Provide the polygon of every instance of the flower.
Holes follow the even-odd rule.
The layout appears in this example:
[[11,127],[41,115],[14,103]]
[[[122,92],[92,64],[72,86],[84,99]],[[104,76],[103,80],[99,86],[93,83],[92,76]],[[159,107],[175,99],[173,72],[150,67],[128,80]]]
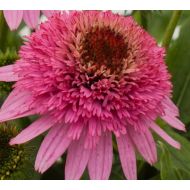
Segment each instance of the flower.
[[18,123],[12,122],[6,122],[1,124],[0,125],[0,180],[6,179],[31,179],[31,177],[36,179],[38,175],[37,175],[32,166],[34,155],[35,155],[37,142],[23,145],[18,145],[10,146],[9,143],[10,139],[16,135],[17,135],[19,130]]
[[122,167],[125,175],[129,179],[136,179],[136,149],[148,163],[153,164],[157,161],[156,145],[152,135],[152,131],[159,135],[172,146],[179,149],[181,145],[165,133],[155,122],[156,118],[161,118],[175,128],[179,130],[185,130],[184,124],[177,118],[179,116],[178,109],[170,99],[172,90],[169,73],[164,62],[164,49],[157,46],[155,40],[136,23],[132,17],[125,17],[108,11],[104,12],[98,11],[73,11],[56,14],[40,26],[38,30],[32,34],[21,48],[18,61],[14,64],[0,68],[0,81],[16,81],[14,89],[3,104],[0,113],[0,121],[4,121],[37,114],[41,117],[25,129],[17,136],[10,141],[11,145],[24,143],[49,130],[38,152],[35,165],[36,170],[43,173],[68,149],[65,170],[65,179],[79,179],[87,166],[88,167],[90,179],[108,179],[111,171],[113,158],[112,143],[112,136],[115,135]]
[[[23,18],[24,21],[30,28],[35,29],[37,27],[38,21],[40,14],[40,10],[3,10],[4,16],[8,25],[11,30],[16,30],[19,26]],[[42,10],[43,14],[48,17],[51,17],[52,15],[55,11],[47,10]]]

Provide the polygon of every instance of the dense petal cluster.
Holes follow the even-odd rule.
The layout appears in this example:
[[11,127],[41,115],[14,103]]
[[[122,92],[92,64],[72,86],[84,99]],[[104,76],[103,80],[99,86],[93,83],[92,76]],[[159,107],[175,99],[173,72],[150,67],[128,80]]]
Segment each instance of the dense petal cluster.
[[179,116],[178,109],[170,99],[172,90],[169,73],[164,62],[164,49],[157,46],[156,41],[135,22],[132,17],[124,17],[111,12],[91,11],[75,11],[67,13],[56,14],[45,23],[41,24],[40,28],[30,36],[21,48],[18,61],[13,65],[0,68],[0,81],[16,81],[14,89],[2,106],[0,113],[0,121],[14,119],[34,114],[38,114],[40,118],[25,129],[17,136],[11,140],[11,144],[18,144],[26,142],[48,130],[49,132],[42,143],[36,159],[35,169],[43,173],[68,149],[65,171],[65,179],[79,179],[87,165],[91,179],[108,179],[111,171],[113,155],[112,150],[112,133],[116,137],[121,163],[125,176],[129,179],[136,179],[136,149],[150,165],[155,163],[157,159],[156,146],[152,134],[153,130],[175,148],[180,148],[180,144],[167,135],[155,122],[156,118],[161,118],[175,128],[181,130],[185,130],[184,125],[176,118]]
[[[19,26],[22,20],[23,19],[26,24],[31,28],[34,29],[37,27],[40,15],[40,10],[4,10],[3,12],[7,23],[10,29],[13,30],[17,29]],[[44,10],[42,11],[45,16],[50,17],[55,11],[48,10]]]

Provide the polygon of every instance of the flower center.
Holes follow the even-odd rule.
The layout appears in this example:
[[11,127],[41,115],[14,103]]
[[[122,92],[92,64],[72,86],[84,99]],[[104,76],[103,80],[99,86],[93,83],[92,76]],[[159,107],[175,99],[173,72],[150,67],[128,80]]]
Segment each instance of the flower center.
[[108,75],[114,75],[112,74],[118,75],[122,72],[123,66],[127,57],[127,53],[128,47],[122,35],[114,31],[107,27],[108,28],[102,28],[94,27],[88,31],[85,35],[82,42],[81,56],[82,60],[82,64],[83,70],[85,67],[85,71],[89,74],[105,73]]

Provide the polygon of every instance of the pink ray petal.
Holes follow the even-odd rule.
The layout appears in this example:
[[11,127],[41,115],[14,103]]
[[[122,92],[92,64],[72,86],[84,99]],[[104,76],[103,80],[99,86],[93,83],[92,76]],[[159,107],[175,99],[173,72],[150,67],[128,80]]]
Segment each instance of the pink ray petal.
[[172,116],[168,114],[164,116],[161,116],[162,119],[174,128],[175,128],[182,131],[186,131],[185,126],[180,120],[175,117],[172,117]]
[[176,141],[171,137],[161,128],[156,124],[153,122],[151,122],[150,125],[151,129],[155,132],[161,137],[169,144],[174,147],[178,149],[180,149],[180,147],[181,147],[179,142]]
[[1,116],[0,122],[3,122],[12,120],[20,118],[25,117],[32,115],[35,115],[36,113],[37,112],[33,109],[34,110],[30,110],[22,112],[18,114],[14,112],[13,113],[9,112],[3,113],[0,112],[0,118]]
[[36,113],[34,109],[30,108],[31,102],[31,94],[25,91],[20,91],[20,93],[18,93],[17,89],[14,89],[8,97],[4,104],[3,104],[1,109],[0,110],[0,122],[2,122],[14,119],[19,118],[33,114],[35,114]]
[[0,81],[10,82],[17,81],[18,81],[19,78],[17,74],[13,71],[14,67],[14,65],[7,65],[9,66],[0,67]]
[[22,20],[23,16],[23,10],[4,10],[3,12],[7,23],[10,29],[12,30],[16,30],[20,24]]
[[179,116],[179,111],[177,107],[172,101],[170,98],[166,97],[166,99],[164,99],[162,103],[166,109],[167,110],[169,110],[167,111],[173,113],[174,116]]
[[52,166],[55,161],[63,154],[71,142],[72,139],[68,137],[67,131],[67,127],[61,124],[60,124],[53,127],[52,128],[49,132],[48,134],[43,141],[42,145],[41,145],[38,153],[37,156],[35,164],[35,169],[41,173],[45,172],[48,168]]
[[50,128],[55,124],[55,120],[50,116],[48,115],[44,115],[44,116],[40,118],[36,121],[34,122],[20,133],[14,138],[12,140],[11,138],[10,145],[18,144],[21,144],[26,142],[32,139],[46,131]]
[[15,109],[17,108],[13,107],[15,105],[16,107],[18,103],[19,105],[19,106],[24,104],[28,102],[32,99],[32,96],[30,92],[26,91],[16,88],[9,94],[9,95],[3,104],[1,108],[2,110],[7,109],[11,109],[12,106],[14,110]]
[[144,131],[138,131],[136,130],[132,127],[130,127],[129,130],[130,137],[137,148],[139,152],[144,158],[148,163],[152,165],[153,164],[157,161],[157,154],[155,142],[150,131],[144,127]]
[[48,18],[52,16],[54,14],[59,12],[60,11],[52,10],[42,10],[43,14]]
[[35,29],[37,27],[39,18],[40,16],[40,10],[26,10],[28,11],[24,11],[24,13],[23,18],[25,22],[30,28]]
[[89,159],[88,166],[89,171],[90,179],[95,180],[108,180],[111,172],[113,156],[112,143],[112,136],[110,132],[104,136],[102,135],[97,145],[93,148]]
[[69,146],[68,151],[65,168],[65,179],[70,180],[80,179],[85,169],[88,162],[91,150],[92,149],[85,149],[84,146],[86,138],[86,135],[82,134],[79,140],[72,141],[74,142]]
[[133,180],[137,179],[137,175],[136,160],[135,151],[132,143],[130,138],[129,138],[128,134],[124,134],[126,135],[121,135],[121,136],[116,138],[118,147],[119,154],[121,162],[122,167],[125,175],[128,180]]

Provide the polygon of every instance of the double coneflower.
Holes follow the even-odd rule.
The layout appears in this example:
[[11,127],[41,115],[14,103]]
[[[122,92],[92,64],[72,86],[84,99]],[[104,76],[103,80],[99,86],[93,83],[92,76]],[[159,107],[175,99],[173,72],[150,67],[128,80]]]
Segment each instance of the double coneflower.
[[36,114],[40,117],[17,136],[11,140],[10,145],[24,143],[49,130],[40,147],[36,160],[35,167],[39,172],[43,173],[68,149],[65,170],[65,179],[79,179],[87,166],[88,167],[90,179],[109,179],[113,159],[112,138],[114,134],[117,142],[120,159],[125,176],[129,179],[136,179],[136,152],[137,150],[148,163],[153,164],[157,161],[156,145],[152,135],[152,131],[159,135],[173,147],[180,148],[180,144],[167,135],[154,121],[159,117],[178,130],[185,130],[184,125],[176,118],[179,116],[178,109],[170,99],[172,90],[170,79],[164,60],[164,49],[158,46],[153,38],[139,26],[135,22],[132,17],[124,17],[111,12],[91,11],[73,11],[69,13],[55,14],[46,22],[42,24],[39,29],[30,36],[21,48],[19,55],[20,59],[13,65],[0,68],[0,81],[15,81],[14,89],[4,103],[0,111],[0,122]]

